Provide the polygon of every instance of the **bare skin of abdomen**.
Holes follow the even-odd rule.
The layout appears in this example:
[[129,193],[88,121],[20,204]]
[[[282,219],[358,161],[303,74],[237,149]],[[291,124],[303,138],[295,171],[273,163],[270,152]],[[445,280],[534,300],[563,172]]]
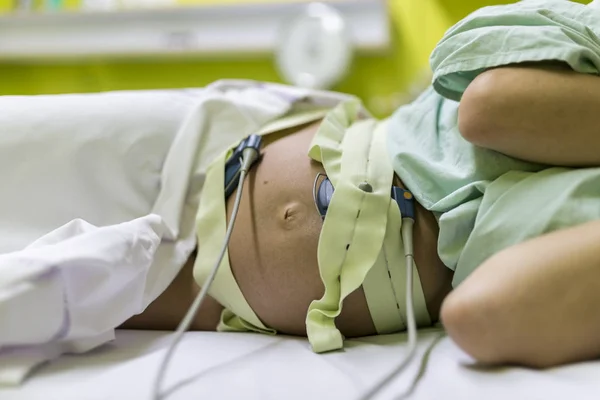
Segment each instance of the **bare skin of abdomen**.
[[[229,247],[230,263],[237,282],[253,310],[266,325],[286,334],[306,336],[305,320],[308,307],[312,301],[321,297],[324,290],[318,270],[317,249],[322,222],[312,199],[312,187],[316,174],[325,170],[307,156],[309,145],[319,125],[315,123],[269,136],[260,163],[253,168],[247,179],[238,216]],[[437,255],[438,224],[433,215],[417,204],[414,235],[415,259],[431,319],[437,321],[442,302],[451,289],[452,271],[444,266]],[[195,253],[189,260],[167,290],[141,314],[127,321],[121,328],[138,329],[171,330],[176,328],[199,289],[192,276]],[[377,334],[369,313],[363,289],[359,288],[344,301],[342,313],[335,322],[346,338]],[[215,330],[222,308],[215,300],[208,298],[195,318],[192,330]],[[234,196],[230,196],[227,206],[230,213]],[[401,180],[396,176],[394,184],[402,186]]]

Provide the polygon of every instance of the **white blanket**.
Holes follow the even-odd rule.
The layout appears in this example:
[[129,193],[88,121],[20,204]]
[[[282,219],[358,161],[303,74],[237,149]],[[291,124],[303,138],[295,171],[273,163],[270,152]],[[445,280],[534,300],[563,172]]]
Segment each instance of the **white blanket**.
[[[214,399],[223,400],[356,400],[397,366],[407,352],[406,333],[347,340],[344,351],[321,354],[313,353],[306,339],[252,334],[199,332],[189,332],[185,336],[168,372],[164,388],[167,400]],[[405,371],[394,379],[389,388],[372,400],[597,400],[600,392],[600,361],[582,363],[540,371],[516,367],[480,368],[447,337],[437,341],[441,333],[434,329],[420,331],[416,357]],[[19,388],[0,388],[0,400],[150,400],[153,380],[172,336],[159,332],[116,330],[116,341],[89,354],[63,357],[35,375]],[[422,377],[410,392],[415,376]],[[409,397],[400,397],[409,392]]]
[[334,105],[344,97],[338,95],[243,81],[223,81],[203,89],[167,91],[123,92],[86,95],[32,96],[4,96],[0,101],[0,384],[19,384],[35,365],[66,352],[84,352],[114,338],[114,329],[130,317],[143,311],[171,282],[196,246],[194,220],[206,165],[228,146],[299,105],[318,108]]

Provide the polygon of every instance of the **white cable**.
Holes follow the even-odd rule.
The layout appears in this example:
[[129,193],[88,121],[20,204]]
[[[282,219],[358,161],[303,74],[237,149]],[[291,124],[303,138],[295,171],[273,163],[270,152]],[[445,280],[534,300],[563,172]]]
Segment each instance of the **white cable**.
[[223,244],[217,261],[212,269],[210,274],[188,311],[175,332],[173,340],[169,346],[159,368],[153,387],[152,400],[162,400],[161,388],[165,377],[168,366],[178,345],[182,339],[184,334],[189,328],[192,323],[194,318],[207,295],[208,291],[216,276],[219,267],[225,255],[231,236],[240,205],[244,183],[249,167],[252,163],[247,155],[244,150],[244,159],[242,168],[240,174],[235,201]]
[[406,308],[408,339],[408,353],[399,365],[369,390],[360,396],[358,400],[367,400],[371,399],[387,386],[401,373],[405,370],[415,356],[417,344],[417,334],[413,300],[413,271],[414,265],[412,236],[414,221],[409,218],[404,218],[402,226],[402,235],[406,260]]

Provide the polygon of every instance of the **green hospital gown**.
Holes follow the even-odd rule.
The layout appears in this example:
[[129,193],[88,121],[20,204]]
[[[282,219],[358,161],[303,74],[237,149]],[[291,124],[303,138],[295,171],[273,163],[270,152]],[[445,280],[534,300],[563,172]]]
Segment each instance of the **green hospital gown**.
[[554,168],[515,159],[496,152],[474,146],[461,137],[457,123],[459,101],[468,84],[480,73],[491,67],[523,62],[559,60],[568,63],[577,73],[600,74],[600,6],[556,1],[525,1],[511,5],[482,8],[449,30],[433,52],[431,58],[434,79],[432,87],[413,103],[399,109],[391,118],[388,136],[388,146],[395,171],[424,207],[434,212],[439,222],[438,252],[444,264],[455,271],[454,286],[458,285],[487,258],[505,248],[547,232],[600,218],[600,168],[578,169]]

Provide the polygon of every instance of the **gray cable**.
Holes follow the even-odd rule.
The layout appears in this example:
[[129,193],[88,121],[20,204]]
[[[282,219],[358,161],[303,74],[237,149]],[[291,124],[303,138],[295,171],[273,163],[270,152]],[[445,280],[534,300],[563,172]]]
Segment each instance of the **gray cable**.
[[417,336],[416,323],[414,314],[413,295],[413,276],[414,260],[412,252],[413,248],[412,239],[412,234],[414,222],[412,219],[404,218],[402,226],[402,232],[406,261],[406,306],[408,339],[408,353],[399,365],[392,371],[365,393],[360,396],[358,400],[367,400],[371,399],[379,393],[395,379],[399,374],[405,370],[415,356],[417,344]]
[[423,378],[425,374],[429,361],[431,354],[434,349],[440,342],[445,336],[445,332],[440,334],[438,334],[427,348],[423,354],[419,369],[415,377],[412,381],[410,386],[406,391],[395,398],[395,400],[404,400],[409,398],[413,394],[419,383]]
[[160,365],[153,387],[152,400],[162,400],[161,388],[166,374],[167,369],[177,347],[181,341],[185,332],[189,329],[197,312],[205,299],[218,271],[218,269],[225,255],[231,236],[240,205],[244,183],[247,174],[250,167],[258,157],[258,151],[252,148],[248,148],[243,151],[243,159],[236,196],[231,217],[228,226],[223,244],[218,258],[208,278],[202,287],[188,311],[175,332],[173,340],[169,346],[165,355]]

